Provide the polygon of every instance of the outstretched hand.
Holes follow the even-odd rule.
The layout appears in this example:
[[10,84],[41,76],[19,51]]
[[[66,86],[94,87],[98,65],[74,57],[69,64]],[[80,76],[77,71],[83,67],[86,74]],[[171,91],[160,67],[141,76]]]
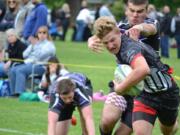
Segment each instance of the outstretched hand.
[[101,41],[98,37],[94,35],[95,36],[90,37],[88,40],[88,47],[93,51],[99,53],[101,53],[104,49],[103,45]]

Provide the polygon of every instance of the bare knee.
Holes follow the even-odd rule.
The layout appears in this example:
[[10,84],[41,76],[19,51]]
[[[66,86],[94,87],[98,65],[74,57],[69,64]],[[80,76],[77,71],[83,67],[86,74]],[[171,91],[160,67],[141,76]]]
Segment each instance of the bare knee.
[[112,130],[114,127],[117,121],[118,120],[113,117],[108,115],[105,116],[103,116],[101,120],[100,126],[103,131],[108,131],[106,132],[112,131]]

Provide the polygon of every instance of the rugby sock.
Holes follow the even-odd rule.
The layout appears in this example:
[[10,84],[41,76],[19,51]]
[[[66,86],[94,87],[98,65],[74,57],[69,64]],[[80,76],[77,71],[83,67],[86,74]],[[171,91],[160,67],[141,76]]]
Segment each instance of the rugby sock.
[[102,130],[99,126],[100,134],[101,135],[111,135],[112,133],[112,131],[111,131],[108,133],[104,133],[104,131],[102,131]]

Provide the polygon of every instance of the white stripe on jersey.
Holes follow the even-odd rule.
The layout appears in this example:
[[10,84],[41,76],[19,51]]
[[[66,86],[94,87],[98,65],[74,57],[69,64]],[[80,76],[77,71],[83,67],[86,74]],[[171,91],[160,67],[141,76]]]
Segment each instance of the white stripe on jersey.
[[56,93],[55,96],[55,101],[51,108],[54,108],[59,102],[59,94]]
[[[76,88],[75,91],[79,93],[81,96],[82,97],[87,101],[90,102],[90,101],[82,92],[79,88]],[[79,104],[82,105],[85,101],[81,103]]]

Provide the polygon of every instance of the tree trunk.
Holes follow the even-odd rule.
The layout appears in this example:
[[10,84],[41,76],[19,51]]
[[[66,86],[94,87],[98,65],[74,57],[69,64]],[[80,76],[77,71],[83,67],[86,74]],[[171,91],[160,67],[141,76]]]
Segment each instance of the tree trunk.
[[67,0],[67,2],[70,6],[71,12],[71,21],[74,25],[76,17],[79,12],[81,5],[81,1],[83,0]]

